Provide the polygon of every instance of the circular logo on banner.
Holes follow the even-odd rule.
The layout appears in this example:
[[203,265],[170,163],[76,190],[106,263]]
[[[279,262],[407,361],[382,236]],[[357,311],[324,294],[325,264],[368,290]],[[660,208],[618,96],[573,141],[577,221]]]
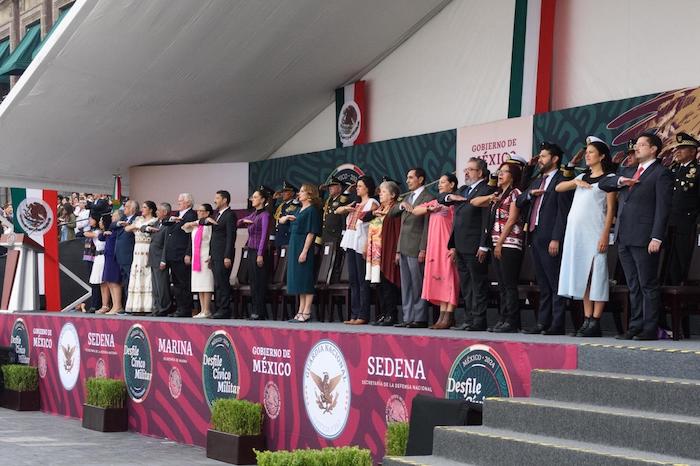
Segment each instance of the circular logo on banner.
[[142,402],[146,397],[150,388],[153,371],[152,366],[151,349],[148,337],[142,325],[138,324],[134,324],[128,331],[124,345],[124,354],[123,358],[124,368],[124,375],[128,393],[131,399],[138,403]]
[[326,182],[330,182],[331,178],[334,177],[338,178],[340,181],[345,183],[349,185],[357,182],[358,178],[364,175],[363,170],[359,167],[355,165],[350,163],[346,163],[339,166],[330,174],[326,181]]
[[352,145],[358,137],[360,132],[362,121],[362,116],[359,107],[355,101],[351,101],[345,103],[340,110],[337,123],[339,138],[343,145]]
[[45,354],[46,353],[42,352],[39,354],[38,363],[38,372],[41,379],[45,378],[47,373],[48,365],[47,359]]
[[51,208],[43,199],[35,198],[26,198],[20,202],[15,215],[20,226],[26,233],[31,234],[43,235],[50,229],[54,219],[54,216]]
[[329,340],[320,340],[311,350],[304,365],[303,389],[306,412],[315,430],[323,437],[329,439],[335,439],[341,434],[345,426],[349,415],[351,396],[351,386],[348,368],[344,357],[339,347],[333,342]]
[[173,367],[170,371],[169,376],[169,385],[168,383],[170,393],[173,398],[176,399],[179,397],[182,391],[182,380],[180,372],[177,367]]
[[210,407],[216,399],[223,398],[237,398],[240,388],[239,383],[238,364],[236,350],[228,334],[222,329],[211,334],[205,346],[202,364],[202,373],[203,387],[206,399]]
[[267,414],[270,419],[276,419],[281,411],[281,397],[279,389],[276,383],[272,381],[268,381],[264,388],[264,397],[263,395],[264,406]]
[[17,318],[14,323],[11,334],[11,346],[14,350],[17,356],[17,363],[28,365],[30,360],[29,334],[25,323],[23,319]]
[[461,399],[482,404],[485,397],[509,397],[511,393],[511,382],[504,364],[499,355],[489,346],[478,344],[467,348],[456,358],[449,372],[445,398],[450,399]]
[[66,390],[72,390],[75,386],[79,377],[81,358],[79,339],[75,326],[69,322],[62,327],[58,341],[57,359],[60,379],[63,386]]
[[387,401],[385,411],[385,415],[387,424],[393,422],[404,422],[408,421],[407,408],[404,400],[401,396],[397,395],[392,395]]

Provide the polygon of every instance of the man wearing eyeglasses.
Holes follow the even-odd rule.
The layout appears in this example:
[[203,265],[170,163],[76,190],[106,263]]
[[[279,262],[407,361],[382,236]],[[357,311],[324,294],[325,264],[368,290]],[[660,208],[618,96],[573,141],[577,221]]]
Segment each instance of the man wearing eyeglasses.
[[631,310],[631,317],[628,330],[615,338],[626,340],[657,340],[658,319],[660,308],[660,293],[658,276],[659,252],[666,233],[672,196],[673,176],[657,159],[662,149],[662,140],[654,133],[644,133],[636,140],[635,149],[636,167],[621,167],[617,175],[603,178],[599,183],[599,188],[607,192],[619,191],[617,220],[614,233],[618,248],[619,259],[623,267],[629,289]]

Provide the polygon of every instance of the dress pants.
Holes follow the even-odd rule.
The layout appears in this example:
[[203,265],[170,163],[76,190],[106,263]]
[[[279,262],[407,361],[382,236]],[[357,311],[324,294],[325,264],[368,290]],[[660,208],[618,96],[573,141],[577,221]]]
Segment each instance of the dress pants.
[[231,292],[230,277],[233,267],[229,268],[224,267],[224,258],[216,258],[212,257],[211,261],[214,280],[215,306],[215,312],[223,315],[230,316],[231,314]]
[[366,273],[366,261],[362,255],[354,250],[348,249],[346,252],[346,259],[348,262],[348,269],[351,294],[351,306],[350,319],[361,319],[369,322],[370,314],[370,283],[365,279]]
[[173,286],[173,292],[177,308],[177,313],[184,315],[191,315],[194,304],[191,289],[191,265],[185,264],[183,259],[179,260],[167,261],[166,271],[170,268]]
[[423,264],[419,263],[417,257],[407,256],[401,253],[400,258],[401,289],[403,316],[403,323],[418,322],[427,323],[427,304],[421,297],[422,293],[423,275]]
[[660,294],[658,276],[659,254],[649,254],[646,246],[631,246],[619,244],[618,249],[619,258],[623,268],[629,290],[630,308],[630,315],[629,331],[651,336],[656,336],[660,304]]
[[521,250],[514,248],[502,247],[501,260],[495,259],[494,264],[498,277],[499,299],[499,310],[501,317],[501,321],[508,323],[515,328],[519,328],[521,324],[518,294],[518,282],[523,254]]
[[252,316],[256,316],[261,319],[268,319],[266,300],[268,269],[269,257],[263,256],[264,261],[262,267],[258,267],[257,262],[257,254],[253,256],[254,251],[249,249],[249,258],[247,262],[248,266],[248,275],[250,282],[251,292]]
[[565,330],[565,314],[566,298],[558,295],[558,286],[561,261],[561,252],[562,242],[559,255],[552,257],[548,251],[550,240],[548,236],[539,236],[536,229],[531,235],[531,250],[536,280],[540,291],[540,299],[539,308],[537,313],[538,323],[546,329]]
[[151,275],[153,294],[153,299],[154,309],[156,313],[164,313],[168,311],[171,305],[170,286],[170,277],[168,269],[160,270],[160,267],[151,267]]
[[460,279],[460,286],[465,305],[465,323],[475,327],[486,327],[486,318],[488,303],[489,284],[488,281],[488,261],[481,263],[477,260],[475,253],[468,253],[466,254],[457,252],[457,267]]
[[379,297],[382,314],[387,317],[391,316],[393,322],[396,322],[397,312],[397,307],[401,302],[401,296],[399,287],[385,278],[384,274],[381,274],[379,286]]
[[129,283],[131,267],[131,263],[125,264],[118,264],[120,268],[120,272],[122,289],[122,302],[124,307],[126,307],[127,299],[128,295]]
[[[91,290],[91,297],[88,306],[87,304],[88,309],[97,310],[103,305],[101,298],[101,284],[90,284]],[[92,270],[93,262],[89,261],[84,261],[87,270],[88,284],[89,282],[89,278]],[[110,303],[104,303],[107,307]]]
[[687,279],[688,272],[692,256],[692,252],[695,246],[694,244],[695,234],[691,229],[687,231],[675,231],[670,236],[670,245],[668,261],[668,269],[666,273],[665,282],[666,285],[677,286]]

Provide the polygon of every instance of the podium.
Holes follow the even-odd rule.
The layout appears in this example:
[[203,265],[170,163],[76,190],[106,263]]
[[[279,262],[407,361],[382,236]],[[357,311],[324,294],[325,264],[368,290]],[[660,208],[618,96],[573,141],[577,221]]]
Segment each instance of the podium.
[[38,310],[40,305],[39,296],[39,271],[38,256],[45,250],[42,246],[25,234],[10,234],[0,235],[0,245],[8,249],[7,254],[5,270],[3,281],[2,296],[0,300],[0,310],[9,311],[31,311]]

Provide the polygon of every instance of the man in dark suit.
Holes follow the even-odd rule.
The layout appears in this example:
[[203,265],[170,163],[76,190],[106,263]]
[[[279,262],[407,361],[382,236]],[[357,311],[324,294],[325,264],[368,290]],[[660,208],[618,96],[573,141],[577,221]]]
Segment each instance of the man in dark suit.
[[168,229],[166,223],[172,207],[167,203],[162,203],[158,206],[157,213],[157,222],[151,226],[144,225],[142,229],[151,235],[151,243],[149,249],[148,265],[151,269],[154,309],[152,316],[167,315],[171,304],[169,271],[166,268],[164,260],[164,252]]
[[657,328],[660,304],[659,282],[657,278],[660,248],[665,236],[672,195],[673,175],[656,159],[662,148],[662,140],[654,133],[643,133],[637,140],[635,147],[635,156],[638,167],[621,167],[616,176],[607,177],[599,182],[599,188],[607,192],[619,191],[618,206],[618,215],[614,233],[618,246],[619,259],[623,267],[630,293],[631,318],[627,332],[616,337],[617,339],[653,340],[657,339]]
[[[136,213],[140,205],[134,200],[128,200],[124,206],[124,214],[116,226],[113,233],[116,235],[115,248],[115,258],[120,268],[122,289],[123,302],[125,306],[128,294],[129,281],[131,265],[133,260],[133,255],[135,239],[134,233],[125,231],[124,227],[132,224],[136,217]],[[125,314],[123,310],[120,314]]]
[[399,327],[418,328],[427,328],[428,324],[427,303],[421,297],[422,293],[423,273],[426,252],[428,228],[428,221],[425,216],[417,216],[412,214],[413,207],[433,200],[434,196],[425,189],[425,180],[426,174],[424,169],[417,167],[409,170],[407,174],[407,186],[411,191],[400,205],[394,206],[388,214],[395,216],[401,216],[401,228],[396,256],[400,267],[403,316],[403,323],[394,325]]
[[211,317],[215,319],[226,319],[231,317],[231,292],[230,277],[234,258],[236,235],[236,227],[237,219],[235,213],[229,208],[230,196],[229,191],[219,190],[215,196],[214,203],[217,210],[216,217],[216,223],[212,227],[212,233],[210,244],[211,267],[214,276],[215,312]]
[[689,134],[681,132],[676,135],[676,145],[673,164],[671,169],[674,176],[674,181],[669,222],[669,240],[670,248],[667,252],[668,256],[668,268],[666,272],[665,284],[676,286],[686,280],[690,263],[691,255],[696,233],[698,214],[700,210],[700,174],[698,170],[700,165],[696,159],[700,142]]
[[[159,265],[160,271],[169,271],[172,279],[174,296],[177,308],[173,316],[186,318],[192,316],[193,302],[191,288],[191,267],[184,262],[187,251],[191,244],[191,235],[181,228],[186,223],[197,220],[197,215],[193,208],[193,199],[190,193],[181,193],[178,197],[178,212],[170,212],[170,216],[164,224],[166,229],[163,252]],[[161,310],[158,315],[162,316],[168,314],[169,310]]]
[[438,198],[440,203],[447,205],[455,205],[453,228],[448,244],[450,258],[456,262],[460,278],[461,291],[465,302],[465,316],[464,323],[456,327],[457,330],[478,331],[485,331],[487,327],[486,317],[489,291],[488,276],[488,256],[490,248],[490,236],[488,232],[489,209],[472,206],[469,201],[475,197],[489,195],[495,191],[495,186],[490,186],[488,182],[489,173],[487,165],[483,159],[472,157],[468,162],[465,171],[466,186],[461,188],[459,194],[441,194]]
[[528,227],[528,235],[535,271],[536,280],[540,290],[540,303],[538,311],[538,321],[535,327],[521,331],[528,334],[563,335],[565,331],[565,312],[566,298],[557,295],[561,257],[560,252],[562,248],[567,219],[573,198],[574,191],[559,193],[555,191],[556,184],[571,178],[570,173],[559,170],[563,154],[561,147],[554,143],[544,142],[540,146],[541,150],[538,157],[539,176],[532,180],[528,189],[519,196],[516,202],[517,207],[524,212]]

